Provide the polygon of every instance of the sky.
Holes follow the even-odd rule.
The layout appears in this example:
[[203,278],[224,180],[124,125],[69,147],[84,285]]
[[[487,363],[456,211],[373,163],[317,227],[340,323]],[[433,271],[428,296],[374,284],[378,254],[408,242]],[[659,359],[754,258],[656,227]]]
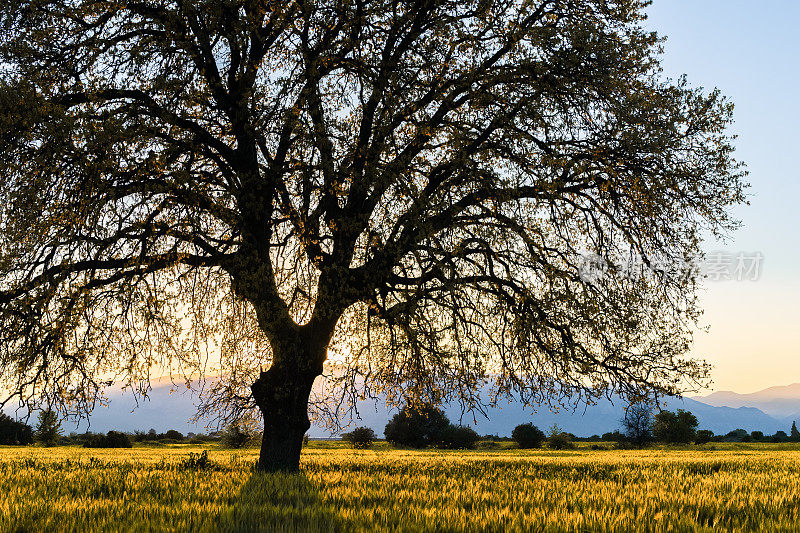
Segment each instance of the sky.
[[797,55],[800,50],[800,3],[795,0],[656,0],[648,9],[647,27],[667,37],[662,64],[666,76],[675,77],[685,73],[693,87],[718,88],[735,103],[733,133],[738,135],[736,158],[747,163],[750,203],[733,211],[744,225],[725,242],[706,242],[707,253],[719,251],[751,258],[759,251],[762,255],[758,279],[707,281],[701,298],[705,311],[703,321],[710,331],[696,334],[693,354],[714,364],[712,389],[748,393],[772,386],[800,382],[800,176],[797,127],[800,122],[800,70]]

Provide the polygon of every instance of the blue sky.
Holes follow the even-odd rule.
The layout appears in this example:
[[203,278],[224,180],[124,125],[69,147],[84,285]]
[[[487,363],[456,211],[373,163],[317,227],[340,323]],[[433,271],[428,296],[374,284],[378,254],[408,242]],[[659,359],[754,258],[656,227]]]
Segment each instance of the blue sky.
[[703,319],[711,331],[696,336],[695,353],[715,365],[713,389],[750,392],[770,386],[800,382],[800,174],[797,129],[800,124],[800,62],[797,57],[800,52],[800,2],[792,0],[766,0],[762,2],[735,0],[657,0],[648,10],[647,26],[668,38],[662,63],[666,75],[673,77],[686,74],[692,86],[717,87],[735,103],[735,122],[731,131],[739,136],[736,157],[746,162],[750,173],[750,204],[734,211],[744,226],[725,243],[708,242],[705,249],[735,252],[761,252],[764,257],[761,275],[757,281],[724,281],[708,282],[702,298],[706,311]]

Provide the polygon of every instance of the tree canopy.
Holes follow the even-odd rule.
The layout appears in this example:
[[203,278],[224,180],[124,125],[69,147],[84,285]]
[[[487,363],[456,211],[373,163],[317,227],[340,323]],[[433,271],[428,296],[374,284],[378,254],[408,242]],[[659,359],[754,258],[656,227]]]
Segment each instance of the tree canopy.
[[[690,412],[680,409],[675,412],[667,411],[657,412],[653,418],[652,429],[653,436],[658,440],[671,444],[680,443],[690,443],[695,439],[698,422],[697,417]],[[747,431],[743,432],[747,437]]]
[[[705,91],[660,74],[660,37],[642,28],[644,0],[338,0],[334,1],[174,0],[1,0],[0,7],[0,366],[4,388],[25,401],[61,405],[62,412],[90,409],[105,384],[116,380],[137,387],[162,369],[218,375],[208,404],[233,417],[258,403],[269,428],[286,418],[305,426],[308,392],[272,393],[293,384],[304,391],[326,370],[323,399],[337,416],[358,397],[382,394],[391,401],[458,399],[470,410],[512,393],[529,402],[567,394],[590,399],[606,393],[676,392],[707,375],[707,365],[688,356],[691,333],[699,312],[694,294],[699,272],[685,265],[700,252],[701,237],[734,229],[728,207],[743,201],[743,169],[732,157],[731,105],[717,90]],[[606,270],[602,276],[584,276],[587,257]]]
[[38,418],[35,435],[37,441],[47,446],[52,446],[57,444],[59,439],[62,435],[62,430],[57,412],[52,410],[44,410],[39,413]]
[[629,438],[631,442],[640,448],[646,444],[652,439],[653,413],[653,406],[644,400],[640,402],[632,402],[626,407],[621,423],[625,436]]

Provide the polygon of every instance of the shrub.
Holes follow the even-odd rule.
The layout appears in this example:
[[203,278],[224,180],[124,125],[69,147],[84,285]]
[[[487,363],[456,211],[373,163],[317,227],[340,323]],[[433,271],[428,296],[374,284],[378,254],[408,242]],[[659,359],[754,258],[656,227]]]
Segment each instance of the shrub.
[[361,449],[369,448],[377,438],[373,430],[367,427],[357,427],[352,431],[342,435],[343,440],[350,443],[354,448]]
[[779,443],[781,442],[785,442],[788,440],[788,436],[786,432],[779,430],[770,438],[771,442]]
[[87,432],[86,437],[82,446],[89,448],[132,448],[132,443],[130,437],[125,433],[114,431],[109,431],[106,435],[98,434],[91,434]]
[[222,444],[231,448],[242,448],[253,436],[250,432],[243,428],[239,422],[233,422],[227,426],[222,435]]
[[514,440],[510,437],[506,436],[500,437],[499,435],[495,434],[487,434],[482,437],[484,441],[504,442]]
[[512,433],[512,439],[518,444],[520,448],[526,449],[533,448],[539,448],[542,444],[545,438],[545,434],[538,428],[531,423],[525,423],[515,427]]
[[201,453],[196,453],[190,452],[188,457],[180,462],[180,467],[185,470],[203,470],[210,469],[213,465],[208,456],[208,451],[206,449]]
[[731,431],[725,435],[725,440],[730,441],[739,441],[743,442],[750,436],[746,430],[740,428]]
[[561,431],[561,430],[555,423],[550,429],[549,436],[547,444],[549,448],[558,450],[575,448],[572,439],[572,435]]
[[451,424],[442,432],[439,439],[438,446],[447,449],[472,449],[481,437],[471,428],[467,426],[458,426]]
[[165,436],[156,432],[156,430],[151,428],[147,433],[138,430],[134,431],[133,438],[134,442],[154,442]]
[[697,418],[690,412],[678,408],[677,412],[663,411],[656,414],[654,418],[652,432],[656,439],[668,443],[689,443],[695,440],[696,428],[698,424]]
[[192,444],[201,444],[218,440],[218,438],[213,436],[200,433],[201,434],[196,434],[190,438],[189,443]]
[[711,441],[714,436],[713,432],[709,430],[700,430],[697,431],[695,444],[705,444]]
[[601,440],[619,443],[625,443],[628,441],[628,437],[622,433],[618,429],[613,432],[607,432],[602,435]]
[[551,435],[548,439],[547,444],[549,448],[557,450],[572,449],[575,447],[573,442],[568,433],[561,432],[555,435]]
[[407,446],[415,448],[423,448],[439,442],[443,433],[449,427],[449,421],[442,410],[432,406],[413,407],[407,405],[385,425],[384,433],[387,440],[395,445]]
[[167,439],[169,439],[177,441],[182,441],[185,437],[179,432],[177,430],[171,429],[166,432],[164,436]]
[[32,428],[26,424],[15,420],[3,413],[0,413],[0,445],[21,445],[32,444],[34,441]]
[[105,447],[110,448],[132,448],[132,443],[128,435],[124,433],[115,431],[110,431],[106,434],[105,441]]

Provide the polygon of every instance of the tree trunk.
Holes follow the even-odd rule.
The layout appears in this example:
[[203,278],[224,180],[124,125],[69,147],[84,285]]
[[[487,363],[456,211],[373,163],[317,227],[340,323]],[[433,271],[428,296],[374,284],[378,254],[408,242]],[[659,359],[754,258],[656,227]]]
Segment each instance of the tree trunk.
[[316,377],[322,373],[322,364],[327,346],[320,347],[300,337],[291,346],[281,349],[273,348],[274,363],[266,372],[262,372],[251,388],[255,400],[262,413],[264,421],[264,431],[258,469],[266,471],[298,471],[303,437],[310,427],[308,415],[308,401],[313,383]]

